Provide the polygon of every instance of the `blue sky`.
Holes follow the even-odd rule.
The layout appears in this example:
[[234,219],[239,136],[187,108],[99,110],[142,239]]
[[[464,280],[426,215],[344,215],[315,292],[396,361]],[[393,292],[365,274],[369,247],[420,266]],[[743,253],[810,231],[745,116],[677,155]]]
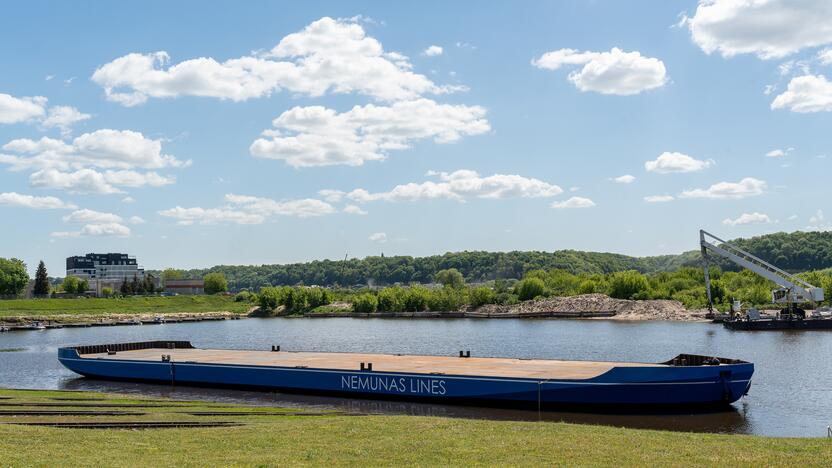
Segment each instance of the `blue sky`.
[[733,0],[679,2],[318,2],[288,3],[179,2],[105,3],[28,2],[5,6],[0,33],[0,214],[4,218],[0,256],[22,258],[32,268],[43,258],[53,274],[63,274],[65,256],[94,251],[129,252],[148,268],[275,263],[384,254],[427,255],[460,250],[531,250],[584,249],[644,256],[695,249],[700,226],[729,238],[781,231],[829,229],[832,122],[832,7],[825,1],[762,1],[750,6]]

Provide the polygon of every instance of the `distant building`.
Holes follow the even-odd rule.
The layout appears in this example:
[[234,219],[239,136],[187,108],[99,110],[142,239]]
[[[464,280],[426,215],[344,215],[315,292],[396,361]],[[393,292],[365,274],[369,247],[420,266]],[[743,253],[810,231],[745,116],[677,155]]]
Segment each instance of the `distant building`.
[[75,256],[66,258],[66,275],[78,277],[82,279],[93,280],[118,280],[131,279],[135,276],[140,279],[144,279],[144,269],[138,267],[136,258],[126,254],[114,253],[99,254],[89,253],[84,256]]
[[186,295],[199,295],[204,294],[204,281],[201,279],[184,279],[182,280],[166,280],[165,282],[164,289],[166,293],[172,293]]

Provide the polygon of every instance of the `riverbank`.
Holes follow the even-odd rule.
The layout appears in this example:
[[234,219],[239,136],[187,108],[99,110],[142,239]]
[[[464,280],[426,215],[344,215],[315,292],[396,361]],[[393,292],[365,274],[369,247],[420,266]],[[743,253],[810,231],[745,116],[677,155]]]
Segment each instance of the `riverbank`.
[[49,299],[26,299],[0,300],[0,324],[11,327],[39,322],[60,325],[91,323],[102,324],[130,324],[155,321],[157,317],[172,321],[193,321],[199,319],[216,319],[238,317],[248,313],[252,306],[244,302],[235,302],[231,296],[200,296],[144,297],[105,298]]
[[704,309],[686,309],[681,302],[673,300],[637,300],[615,299],[603,294],[587,294],[562,297],[552,297],[522,302],[510,305],[489,304],[474,308],[468,306],[456,311],[387,312],[359,313],[353,311],[347,303],[338,303],[327,306],[323,306],[298,316],[311,317],[395,318],[544,318],[589,319],[685,321],[694,322],[710,321],[705,315],[709,312]]
[[[0,457],[7,466],[136,466],[321,465],[497,465],[577,465],[634,466],[653,465],[828,466],[832,461],[832,444],[820,438],[771,438],[752,436],[680,433],[546,422],[513,422],[413,416],[351,415],[346,413],[169,400],[84,392],[0,390]],[[69,423],[97,424],[103,428],[83,430],[45,425]],[[172,428],[119,429],[103,427],[113,423],[124,425],[168,426]],[[62,414],[24,414],[44,410]]]

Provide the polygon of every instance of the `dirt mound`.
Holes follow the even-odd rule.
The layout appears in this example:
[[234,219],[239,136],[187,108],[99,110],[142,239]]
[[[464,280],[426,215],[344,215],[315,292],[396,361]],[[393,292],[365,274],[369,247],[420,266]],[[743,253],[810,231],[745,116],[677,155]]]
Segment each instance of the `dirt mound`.
[[616,312],[612,319],[629,320],[668,320],[689,321],[700,320],[704,318],[705,311],[697,310],[687,310],[679,301],[669,300],[629,300],[612,298],[603,294],[588,294],[568,297],[553,297],[506,306],[496,305],[486,305],[479,308],[477,312],[497,315],[502,314],[520,316],[550,312],[562,312],[566,313],[575,312]]

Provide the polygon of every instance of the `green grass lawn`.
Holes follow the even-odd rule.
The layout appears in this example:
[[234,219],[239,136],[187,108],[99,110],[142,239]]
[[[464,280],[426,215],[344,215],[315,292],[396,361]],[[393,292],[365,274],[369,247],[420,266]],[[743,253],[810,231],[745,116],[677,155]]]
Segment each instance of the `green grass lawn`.
[[251,305],[244,302],[234,302],[233,297],[225,296],[207,296],[200,296],[101,298],[55,299],[24,299],[0,300],[0,321],[5,317],[41,317],[46,318],[69,315],[88,316],[99,316],[114,315],[219,312],[245,313]]
[[[501,465],[520,466],[584,465],[603,466],[832,466],[832,441],[820,438],[769,438],[750,436],[679,433],[545,422],[510,422],[410,416],[346,416],[337,414],[291,415],[292,410],[185,401],[171,406],[146,406],[172,403],[166,400],[73,392],[10,391],[0,389],[4,411],[13,408],[38,408],[27,404],[58,401],[69,409],[91,409],[71,405],[104,403],[87,400],[74,403],[63,398],[99,398],[130,405],[126,410],[145,412],[140,416],[0,416],[0,465],[7,466],[350,466],[406,465],[437,466]],[[13,422],[60,420],[87,421],[228,421],[242,424],[236,427],[171,429],[76,429],[9,425]],[[248,411],[251,415],[192,416],[185,411]]]

